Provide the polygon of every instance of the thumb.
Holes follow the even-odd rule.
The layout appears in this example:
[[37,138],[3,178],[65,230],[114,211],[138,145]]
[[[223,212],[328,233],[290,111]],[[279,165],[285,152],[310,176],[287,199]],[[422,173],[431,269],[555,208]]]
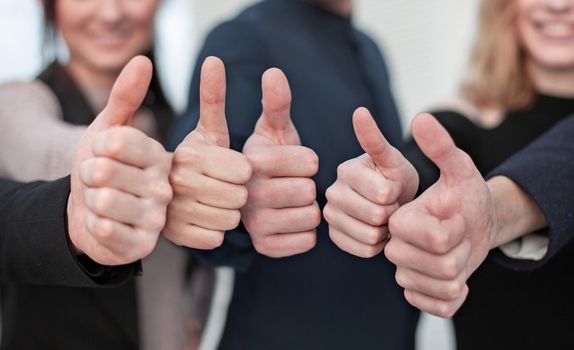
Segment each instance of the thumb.
[[423,113],[415,117],[412,126],[412,133],[415,140],[422,151],[431,161],[437,165],[441,173],[441,178],[447,179],[456,179],[465,176],[470,173],[466,170],[472,170],[473,175],[475,169],[474,165],[466,153],[457,148],[454,142],[444,127],[437,121],[435,117],[427,113]]
[[114,84],[107,104],[103,111],[97,117],[91,125],[90,129],[97,131],[103,130],[111,127],[125,124],[139,108],[145,98],[153,73],[153,67],[149,58],[142,56],[135,56],[123,69]]
[[223,63],[219,58],[211,56],[206,58],[202,66],[200,84],[200,115],[198,124],[196,129],[211,141],[222,147],[229,147],[229,136],[225,113],[226,81],[225,68]]
[[262,77],[262,95],[263,113],[258,127],[262,127],[265,130],[273,133],[290,131],[292,127],[290,114],[291,100],[292,99],[291,92],[287,78],[281,70],[276,68],[271,68],[264,73]]
[[353,126],[358,140],[362,148],[371,158],[377,167],[382,170],[392,168],[399,168],[405,161],[404,157],[391,145],[387,141],[379,129],[376,123],[368,109],[361,107],[356,110],[353,116]]

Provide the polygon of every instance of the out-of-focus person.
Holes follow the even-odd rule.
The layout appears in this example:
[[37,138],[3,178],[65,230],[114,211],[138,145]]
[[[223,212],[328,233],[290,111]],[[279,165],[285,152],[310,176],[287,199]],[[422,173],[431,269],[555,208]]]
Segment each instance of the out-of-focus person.
[[[122,68],[134,56],[144,54],[153,60],[153,42],[154,18],[159,4],[158,0],[129,1],[125,0],[46,0],[42,2],[44,10],[46,58],[51,61],[34,81],[6,83],[0,86],[0,176],[22,181],[55,179],[70,173],[74,153],[84,130],[106,103],[113,84]],[[48,346],[60,349],[90,349],[113,348],[132,349],[181,348],[188,340],[190,334],[186,329],[185,303],[183,293],[188,259],[181,251],[161,238],[154,253],[143,261],[144,277],[113,289],[81,289],[10,284],[2,289],[2,311],[3,317],[2,348],[42,348]],[[174,114],[161,88],[157,75],[154,71],[149,90],[143,103],[131,120],[131,125],[162,141]],[[55,59],[59,38],[63,39],[69,53],[69,60],[63,63]],[[211,288],[208,276],[207,288]],[[191,342],[197,343],[196,335]]]
[[[424,152],[433,162],[426,158],[414,142],[407,144],[405,154],[419,172],[422,195],[401,207],[390,217],[389,226],[391,237],[384,254],[397,265],[397,282],[405,288],[405,297],[413,305],[423,310],[445,317],[453,316],[458,349],[509,349],[572,348],[574,340],[569,329],[574,322],[571,297],[574,286],[569,276],[574,246],[564,231],[564,218],[558,220],[555,214],[571,216],[567,208],[557,208],[561,202],[550,204],[540,201],[548,222],[531,217],[520,221],[538,221],[531,229],[544,228],[509,241],[498,231],[512,231],[513,227],[496,230],[496,221],[481,220],[470,215],[472,208],[492,208],[491,198],[476,196],[481,182],[469,180],[491,173],[498,175],[496,167],[534,141],[537,137],[574,112],[574,0],[483,0],[480,16],[480,26],[471,63],[470,76],[462,91],[463,98],[456,106],[444,107],[434,114],[450,135],[457,147],[443,147],[445,138],[429,117],[419,116],[413,125],[413,133]],[[401,178],[392,179],[397,194],[408,187],[407,183],[418,182],[417,174],[411,172]],[[540,191],[527,173],[519,176],[513,170],[513,177],[535,191]],[[539,183],[548,186],[548,193],[560,191],[564,182]],[[508,206],[503,213],[506,219],[519,209]],[[351,173],[360,174],[363,169],[357,161]],[[490,218],[491,214],[476,209],[473,214]],[[403,159],[396,162],[395,167],[405,167],[408,163]],[[358,186],[358,181],[340,180],[343,184]],[[538,151],[549,156],[552,148],[548,146]],[[389,180],[383,168],[379,177]],[[564,154],[563,149],[557,148],[557,154]],[[493,178],[490,186],[498,186]]]
[[[334,181],[337,167],[342,161],[360,154],[361,150],[353,134],[350,115],[357,106],[365,105],[375,111],[377,123],[395,146],[400,146],[402,138],[398,114],[391,91],[387,69],[379,48],[369,37],[354,28],[351,22],[353,1],[268,0],[250,7],[234,19],[218,26],[207,37],[197,62],[209,55],[221,56],[227,67],[227,112],[232,149],[243,150],[253,164],[254,174],[247,186],[249,192],[247,206],[242,209],[242,220],[246,227],[226,232],[223,247],[210,252],[191,252],[211,264],[231,266],[236,270],[234,290],[220,349],[333,349],[370,349],[374,348],[413,349],[418,312],[408,305],[394,279],[394,268],[381,253],[371,260],[353,257],[340,250],[328,239],[326,223],[320,220],[320,209],[325,203],[325,189]],[[199,120],[199,65],[192,80],[188,111],[176,125],[174,136],[169,141],[174,149]],[[166,229],[176,236],[180,223],[170,224],[169,215]],[[277,70],[267,70],[272,67],[281,68],[288,80]],[[179,234],[180,243],[184,241],[184,232]]]

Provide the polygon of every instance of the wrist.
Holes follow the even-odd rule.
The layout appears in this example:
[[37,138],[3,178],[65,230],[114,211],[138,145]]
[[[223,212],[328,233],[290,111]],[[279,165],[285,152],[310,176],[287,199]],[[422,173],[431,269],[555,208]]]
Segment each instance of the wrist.
[[518,185],[509,178],[502,176],[496,176],[488,180],[487,184],[492,196],[494,211],[494,225],[493,232],[491,236],[491,249],[495,248],[514,240],[522,236],[547,226],[546,220],[540,209],[531,197]]

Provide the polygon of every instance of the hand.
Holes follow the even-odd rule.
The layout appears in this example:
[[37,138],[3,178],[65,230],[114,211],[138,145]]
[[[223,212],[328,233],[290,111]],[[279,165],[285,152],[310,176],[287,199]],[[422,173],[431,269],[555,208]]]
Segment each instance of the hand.
[[329,234],[334,243],[343,250],[357,256],[367,258],[378,255],[385,247],[389,231],[387,226],[389,218],[401,205],[411,200],[417,192],[419,179],[416,170],[400,153],[386,141],[369,112],[364,108],[358,108],[353,117],[353,123],[356,135],[363,149],[367,153],[341,164],[338,168],[338,176],[336,182],[327,189],[326,196],[328,201],[323,213],[329,225]]
[[224,231],[233,229],[239,224],[241,217],[239,209],[246,203],[247,195],[245,184],[251,177],[251,165],[242,153],[229,149],[230,142],[225,114],[226,79],[223,62],[216,57],[208,57],[202,67],[200,87],[200,118],[195,130],[191,132],[177,148],[173,157],[173,165],[170,179],[174,192],[174,197],[168,208],[168,219],[164,233],[167,238],[176,244],[199,249],[214,249],[223,243]]
[[283,257],[305,252],[313,248],[316,242],[315,228],[320,224],[321,214],[316,199],[316,186],[311,178],[318,170],[318,156],[310,149],[302,146],[299,136],[290,118],[291,93],[287,79],[279,69],[270,69],[262,76],[263,112],[256,125],[254,132],[247,140],[243,150],[253,167],[254,175],[246,185],[249,193],[247,205],[242,209],[242,220],[252,239],[255,248],[259,253],[272,257]]
[[172,192],[168,179],[171,163],[171,157],[160,144],[134,128],[123,126],[140,106],[146,94],[152,74],[152,65],[148,59],[140,56],[133,59],[126,66],[115,83],[107,105],[88,128],[82,138],[73,164],[71,176],[71,192],[68,203],[68,224],[70,240],[78,253],[84,253],[97,262],[104,265],[118,265],[130,263],[147,256],[154,248],[165,222],[166,208],[172,196]]
[[416,117],[412,126],[413,136],[424,154],[439,167],[441,174],[439,180],[419,197],[396,211],[390,219],[389,226],[392,237],[385,249],[385,254],[390,261],[397,265],[396,278],[398,284],[405,288],[405,296],[408,302],[419,309],[441,317],[451,317],[463,303],[468,293],[467,280],[487,256],[496,230],[496,216],[490,191],[481,175],[468,155],[457,148],[445,129],[431,115],[423,114]]

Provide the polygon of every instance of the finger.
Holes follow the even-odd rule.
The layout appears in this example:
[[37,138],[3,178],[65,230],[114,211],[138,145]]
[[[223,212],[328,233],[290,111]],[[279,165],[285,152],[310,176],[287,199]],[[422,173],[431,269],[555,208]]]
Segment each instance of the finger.
[[316,230],[310,230],[312,231],[283,234],[276,234],[259,238],[254,238],[253,243],[256,250],[261,254],[274,258],[280,258],[303,253],[312,249],[316,244]]
[[133,166],[129,166],[109,158],[103,157],[89,159],[83,162],[80,171],[80,177],[85,186],[99,188],[107,187],[114,188],[139,197],[147,197],[151,196],[153,192],[147,181],[146,173],[142,170]]
[[372,202],[359,194],[347,185],[337,181],[334,185],[328,188],[326,192],[326,197],[329,204],[337,208],[348,215],[360,221],[372,226],[376,226],[387,225],[390,217],[398,208],[398,203],[387,205],[380,205]]
[[453,181],[457,179],[463,179],[474,176],[477,171],[472,161],[468,155],[456,147],[454,142],[444,127],[430,114],[425,113],[416,116],[412,124],[412,130],[413,136],[418,145],[425,155],[438,166],[441,172],[441,177],[448,181]]
[[388,180],[379,172],[368,165],[368,158],[362,156],[346,161],[337,168],[338,180],[349,185],[354,191],[370,201],[380,205],[391,205],[397,202],[401,193],[401,186],[399,182]]
[[371,226],[348,215],[328,203],[324,209],[324,216],[328,223],[330,228],[334,228],[343,233],[351,237],[355,240],[366,245],[377,245],[387,239],[389,231],[387,226]]
[[376,256],[380,254],[383,250],[387,242],[387,239],[375,245],[371,245],[362,243],[356,240],[344,233],[334,228],[330,227],[329,230],[329,235],[332,241],[342,250],[353,255],[363,258],[371,258]]
[[[219,147],[203,146],[196,143],[187,143],[184,141],[176,150],[173,156],[173,169],[170,177],[172,181],[183,184],[188,182],[186,179],[197,173],[223,181],[239,185],[243,185],[248,182],[252,174],[252,168],[250,163],[242,153],[230,149]],[[174,172],[178,176],[174,180]]]
[[320,224],[321,218],[321,213],[318,205],[316,202],[311,205],[305,207],[276,209],[268,208],[255,208],[247,206],[242,209],[242,216],[243,222],[249,233],[253,236],[265,236],[274,234],[293,233],[311,231],[315,229]]
[[276,68],[271,68],[264,73],[262,77],[262,96],[263,112],[261,120],[257,127],[269,132],[278,132],[287,131],[291,125],[290,111],[291,103],[291,93],[288,81],[286,77],[282,71]]
[[172,174],[172,185],[176,195],[187,198],[191,201],[196,201],[208,206],[225,209],[239,209],[245,205],[247,200],[248,194],[246,187],[242,185],[237,185],[219,180],[197,173],[190,172],[188,176],[182,176],[177,173],[181,170],[178,168],[173,171],[177,172]]
[[464,294],[465,284],[465,276],[458,276],[457,278],[450,280],[438,280],[410,269],[404,268],[397,268],[396,275],[396,280],[399,285],[404,288],[411,291],[426,295],[433,298],[445,301],[453,301],[458,299]]
[[98,130],[103,130],[113,126],[124,125],[139,108],[145,97],[153,74],[153,67],[149,58],[142,56],[136,56],[125,66],[115,82],[106,106],[92,124],[91,129]]
[[93,154],[98,157],[106,157],[111,158],[126,164],[141,168],[145,168],[158,165],[162,163],[165,164],[168,160],[168,155],[163,146],[153,139],[149,137],[142,132],[134,128],[125,126],[127,127],[114,127],[101,132],[95,136],[92,147]]
[[316,189],[315,182],[309,178],[290,178],[286,177],[282,178],[270,178],[258,177],[258,179],[247,184],[250,205],[265,208],[273,208],[277,209],[295,207],[302,207],[312,205],[316,199]]
[[225,110],[226,80],[224,63],[218,58],[212,56],[206,58],[201,69],[200,92],[200,116],[197,128],[202,135],[206,136],[214,143],[219,146],[229,148],[229,143],[228,128],[226,123]]
[[136,261],[146,256],[153,250],[158,235],[152,234],[147,234],[141,230],[137,230],[125,224],[100,216],[88,211],[86,217],[86,227],[96,242],[117,257],[124,261]]
[[411,244],[393,235],[393,237],[385,249],[385,255],[389,261],[398,266],[414,270],[431,277],[435,279],[446,280],[450,280],[454,279],[466,270],[467,263],[471,252],[471,245],[466,241],[451,250],[448,254],[438,255],[422,250]]
[[450,218],[443,220],[429,214],[425,210],[421,210],[410,205],[405,205],[396,211],[389,220],[390,233],[418,247],[423,250],[436,254],[445,254],[461,243],[465,236],[464,223],[460,215],[455,215]]
[[153,210],[141,200],[134,196],[111,188],[105,188],[97,189],[89,188],[85,190],[85,202],[87,207],[97,215],[103,217],[120,222],[124,224],[153,229],[160,231],[165,222],[165,210],[162,218],[161,215],[152,215]]
[[406,299],[410,304],[419,309],[439,317],[448,318],[452,317],[464,302],[468,294],[468,288],[465,284],[463,295],[456,300],[452,301],[445,301],[427,296],[426,295],[408,290],[405,290],[404,294]]
[[185,222],[210,230],[223,231],[234,229],[238,226],[241,218],[239,210],[224,209],[212,207],[195,201],[190,200],[185,196],[176,195],[170,204],[168,209],[171,216],[180,214]]
[[356,110],[353,116],[353,124],[356,136],[362,148],[372,159],[376,165],[383,171],[389,168],[400,168],[407,161],[398,150],[391,146],[381,132],[369,111],[365,108],[361,107]]
[[175,244],[181,246],[198,249],[215,249],[223,244],[224,236],[224,232],[220,231],[207,229],[191,224],[180,221],[179,220],[170,218],[162,235]]
[[317,154],[312,150],[306,147],[289,145],[283,145],[279,146],[270,146],[258,148],[257,152],[248,152],[245,154],[253,167],[254,171],[270,177],[309,177],[313,176],[317,173],[319,165],[319,160]]

